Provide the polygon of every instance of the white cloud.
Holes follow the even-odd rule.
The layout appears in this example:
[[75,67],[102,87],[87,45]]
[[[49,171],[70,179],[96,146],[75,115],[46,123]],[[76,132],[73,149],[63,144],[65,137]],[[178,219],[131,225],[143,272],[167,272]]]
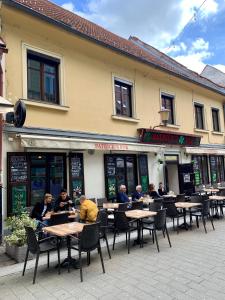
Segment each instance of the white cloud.
[[214,67],[221,71],[225,73],[225,65],[217,64],[218,65],[213,65],[213,67]]
[[[160,49],[162,49],[172,41],[182,30],[193,15],[196,9],[202,4],[202,0],[162,0],[158,1],[152,0],[129,0],[129,6],[128,1],[114,0],[89,0],[89,1],[86,7],[86,12],[76,11],[74,6],[72,0],[67,3],[63,3],[63,7],[73,11],[85,18],[90,20],[119,35],[128,38],[130,35],[137,36],[144,41]],[[204,17],[217,12],[218,6],[215,0],[207,0],[202,7],[201,12],[204,11]]]
[[199,38],[194,41],[192,43],[193,50],[208,50],[209,46],[209,43],[207,42],[202,38]]
[[212,56],[212,53],[211,53],[207,51],[203,51],[199,52],[191,52],[186,55],[184,55],[178,56],[173,58],[188,68],[200,74],[205,66],[205,62],[204,64],[203,60],[208,58]]
[[72,12],[75,12],[75,7],[74,3],[70,2],[69,2],[62,4],[62,6],[63,8],[68,10]]
[[167,54],[181,52],[179,51],[184,51],[184,53],[187,49],[187,47],[185,43],[184,42],[180,42],[182,43],[176,44],[173,45],[168,48],[163,49],[162,51]]

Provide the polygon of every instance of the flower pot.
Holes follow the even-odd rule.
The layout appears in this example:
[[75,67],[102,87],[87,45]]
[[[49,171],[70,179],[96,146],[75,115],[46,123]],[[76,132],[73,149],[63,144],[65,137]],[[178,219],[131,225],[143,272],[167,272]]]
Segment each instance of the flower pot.
[[[12,258],[17,262],[24,262],[26,254],[27,247],[26,245],[22,246],[8,245],[10,244],[6,243],[6,248],[5,250],[6,254]],[[29,260],[33,258],[33,256],[30,252],[28,258]]]

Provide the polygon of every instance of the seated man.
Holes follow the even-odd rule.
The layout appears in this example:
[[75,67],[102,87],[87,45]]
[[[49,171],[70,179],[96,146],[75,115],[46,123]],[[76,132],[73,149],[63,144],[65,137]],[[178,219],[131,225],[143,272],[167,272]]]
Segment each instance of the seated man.
[[120,185],[119,190],[119,192],[117,194],[117,202],[120,203],[125,203],[130,202],[128,197],[126,193],[126,186],[124,185]]
[[136,201],[145,196],[144,195],[142,192],[142,187],[141,185],[137,185],[136,187],[136,191],[132,194],[132,201]]
[[64,189],[62,189],[60,193],[60,195],[56,201],[55,204],[54,210],[55,212],[62,211],[66,211],[70,210],[70,208],[74,207],[74,204],[71,199],[68,195],[66,190]]
[[42,219],[45,217],[46,213],[52,211],[53,207],[52,206],[52,195],[48,193],[47,192],[44,196],[44,200],[41,202],[37,202],[34,207],[31,213],[31,218],[35,218],[36,220],[41,222],[42,224],[47,226],[48,224],[48,222]]
[[80,220],[84,222],[85,223],[91,223],[95,222],[97,217],[98,211],[97,205],[92,201],[85,198],[87,197],[83,195],[80,198]]

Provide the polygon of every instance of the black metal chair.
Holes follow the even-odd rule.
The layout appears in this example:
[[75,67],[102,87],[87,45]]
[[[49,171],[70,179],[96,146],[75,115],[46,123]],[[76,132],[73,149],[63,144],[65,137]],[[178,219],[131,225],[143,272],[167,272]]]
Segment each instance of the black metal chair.
[[49,269],[50,256],[50,252],[52,251],[56,251],[57,249],[58,257],[58,274],[60,274],[60,250],[58,238],[55,246],[51,241],[55,240],[55,237],[48,237],[41,240],[38,240],[34,230],[32,227],[25,227],[27,238],[27,248],[22,275],[23,276],[24,276],[26,268],[29,252],[36,255],[36,260],[33,278],[33,284],[35,284],[37,270],[39,259],[40,254],[45,253],[47,253],[47,266]]
[[126,211],[130,209],[131,203],[127,202],[128,203],[120,203],[118,207],[118,211]]
[[96,249],[97,249],[100,256],[103,273],[105,273],[105,271],[103,259],[101,250],[100,239],[100,224],[98,223],[95,223],[91,224],[85,225],[83,229],[78,238],[75,238],[74,236],[70,236],[78,241],[78,246],[76,247],[72,246],[71,249],[77,250],[79,252],[79,256],[80,276],[81,282],[83,282],[83,278],[82,261],[82,255],[81,257],[82,252],[87,252],[88,264],[90,264],[90,252]]
[[203,224],[205,231],[205,233],[207,233],[206,226],[206,219],[209,218],[211,222],[213,229],[214,230],[215,230],[213,222],[213,219],[210,213],[210,204],[209,200],[205,200],[202,202],[202,206],[199,211],[194,212],[190,211],[191,221],[193,216],[197,218],[196,219],[197,226],[199,229],[199,218],[202,218]]
[[131,209],[134,210],[142,210],[143,208],[143,202],[141,201],[133,201],[132,204]]
[[[115,211],[114,214],[114,230],[113,247],[113,251],[115,246],[116,235],[121,232],[122,232],[126,233],[126,243],[128,246],[128,255],[130,252],[130,233],[133,231],[137,230],[137,225],[135,225],[136,221],[137,220],[133,220],[129,221],[124,211]],[[127,239],[127,235],[128,233],[128,242]]]
[[49,226],[51,226],[67,223],[69,222],[69,213],[67,212],[63,213],[60,213],[52,214],[49,221]]
[[107,231],[109,227],[108,222],[108,215],[106,211],[107,210],[100,210],[98,213],[96,222],[100,224],[100,239],[102,239],[106,241],[106,244],[109,257],[111,260],[111,256],[108,242],[107,235]]
[[157,234],[156,232],[158,231],[162,231],[164,238],[165,236],[164,232],[165,234],[166,232],[167,237],[170,247],[172,247],[169,236],[166,224],[166,209],[162,209],[158,211],[156,216],[154,216],[154,222],[151,224],[147,224],[143,222],[142,229],[142,239],[143,237],[143,230],[145,229],[150,231],[151,234],[152,232],[153,241],[153,243],[155,239],[156,243],[158,252],[159,252],[159,248]]
[[185,194],[177,194],[176,201],[177,202],[185,202],[186,201]]
[[171,202],[167,201],[163,203],[163,208],[167,209],[166,210],[166,215],[167,217],[172,219],[173,223],[173,228],[175,231],[174,220],[177,219],[177,235],[179,232],[179,219],[184,217],[184,213],[180,211],[176,208],[175,202],[173,201]]
[[108,202],[107,198],[97,198],[97,204],[98,208],[103,208],[103,204]]
[[161,203],[163,202],[157,201],[159,202],[155,201],[151,203],[150,203],[149,207],[149,211],[153,211],[156,212],[161,209],[163,204]]

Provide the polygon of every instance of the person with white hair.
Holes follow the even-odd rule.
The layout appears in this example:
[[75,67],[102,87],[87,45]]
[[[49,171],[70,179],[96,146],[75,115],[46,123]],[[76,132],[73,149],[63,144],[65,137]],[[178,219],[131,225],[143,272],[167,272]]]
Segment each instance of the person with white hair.
[[120,184],[119,191],[117,194],[117,202],[120,203],[125,203],[129,202],[129,199],[127,194],[126,193],[127,190],[125,185],[122,184],[121,186]]
[[136,191],[132,194],[132,201],[136,201],[143,197],[144,197],[144,193],[142,191],[142,187],[141,185],[137,185],[136,187]]

